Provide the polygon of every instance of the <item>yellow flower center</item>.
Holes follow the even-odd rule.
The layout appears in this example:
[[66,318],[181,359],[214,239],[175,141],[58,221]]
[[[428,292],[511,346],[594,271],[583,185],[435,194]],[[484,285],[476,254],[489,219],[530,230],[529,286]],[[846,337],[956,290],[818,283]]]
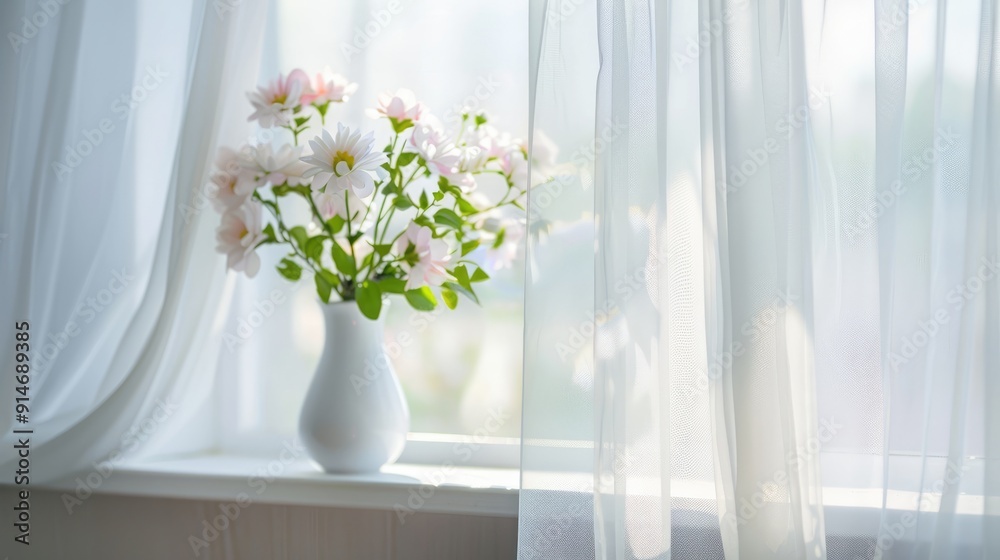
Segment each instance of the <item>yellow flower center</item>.
[[249,234],[249,232],[247,228],[245,226],[242,230],[242,231],[239,236],[240,239],[242,239]]
[[275,95],[272,102],[274,103],[278,103],[282,104],[286,102],[287,98],[287,94],[281,93],[283,94],[279,94]]
[[355,159],[353,155],[345,151],[339,151],[335,152],[332,164],[333,168],[336,169],[340,162],[346,162],[349,169],[353,169],[355,163]]

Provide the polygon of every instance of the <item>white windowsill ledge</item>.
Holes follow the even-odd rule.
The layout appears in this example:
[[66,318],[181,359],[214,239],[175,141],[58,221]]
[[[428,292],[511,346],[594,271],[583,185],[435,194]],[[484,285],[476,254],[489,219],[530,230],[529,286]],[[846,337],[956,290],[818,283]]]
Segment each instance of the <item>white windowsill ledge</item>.
[[[262,458],[227,455],[201,455],[192,457],[133,463],[119,466],[108,476],[101,476],[94,492],[107,494],[232,502],[249,499],[251,503],[261,503],[367,509],[406,510],[425,512],[511,517],[517,517],[519,474],[517,469],[497,469],[457,466],[395,464],[384,467],[381,472],[361,475],[337,475],[325,473],[309,461],[299,460],[287,464]],[[99,479],[92,471],[67,477],[45,487],[75,494],[80,480]]]

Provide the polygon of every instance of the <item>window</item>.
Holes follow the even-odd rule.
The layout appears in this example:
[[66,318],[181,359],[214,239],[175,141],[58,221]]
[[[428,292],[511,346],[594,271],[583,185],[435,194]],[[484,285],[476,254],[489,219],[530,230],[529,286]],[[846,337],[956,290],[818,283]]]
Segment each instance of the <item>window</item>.
[[[348,103],[332,109],[326,127],[339,120],[375,132],[381,143],[388,135],[387,126],[364,115],[380,92],[404,87],[414,90],[420,100],[446,125],[458,125],[463,107],[486,111],[494,125],[522,139],[527,135],[527,2],[484,4],[458,0],[393,2],[284,2],[274,7],[265,43],[260,79],[299,67],[312,74],[326,68],[344,75],[361,86]],[[517,461],[516,440],[520,432],[520,393],[522,346],[523,249],[511,267],[491,270],[492,280],[481,288],[481,308],[464,299],[454,312],[442,307],[427,313],[413,311],[403,300],[393,301],[386,317],[386,345],[406,393],[411,413],[411,441],[401,461],[435,461],[436,451],[461,438],[499,444],[477,456],[483,463],[510,466]],[[218,395],[222,446],[226,451],[257,452],[295,434],[301,403],[322,351],[324,327],[318,300],[311,282],[288,283],[268,264],[281,260],[281,248],[262,248],[262,272],[251,281],[233,276],[227,280],[234,301],[225,315],[225,343],[220,360],[221,387],[234,388]],[[252,142],[269,141],[268,132],[249,130]],[[485,430],[488,418],[500,419],[499,429]],[[480,248],[471,256],[488,262],[487,250]],[[393,342],[401,339],[413,341],[404,348]],[[423,62],[419,65],[410,64],[415,55]]]

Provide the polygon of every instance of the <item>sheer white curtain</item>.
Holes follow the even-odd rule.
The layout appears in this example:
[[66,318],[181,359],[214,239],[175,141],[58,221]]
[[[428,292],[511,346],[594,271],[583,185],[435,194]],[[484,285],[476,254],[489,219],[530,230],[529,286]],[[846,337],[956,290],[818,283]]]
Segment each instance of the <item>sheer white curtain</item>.
[[203,189],[218,142],[236,143],[243,118],[227,110],[243,102],[243,92],[255,84],[266,2],[221,2],[209,0],[122,2],[4,2],[0,8],[4,29],[17,35],[0,56],[3,84],[0,90],[0,173],[4,177],[0,211],[0,315],[1,361],[14,363],[15,322],[30,324],[30,372],[27,424],[15,422],[16,377],[2,377],[3,468],[12,473],[18,457],[11,429],[32,429],[31,480],[35,485],[69,473],[93,469],[103,472],[156,438],[165,438],[194,418],[209,392],[217,345],[203,344],[218,309],[224,266],[214,251],[216,218]]
[[[532,0],[530,27],[534,185],[528,206],[531,230],[526,298],[524,402],[519,545],[520,558],[795,558],[1000,558],[1000,340],[1000,157],[1000,45],[996,0],[836,2],[768,1]],[[539,153],[554,153],[555,164],[539,167]]]

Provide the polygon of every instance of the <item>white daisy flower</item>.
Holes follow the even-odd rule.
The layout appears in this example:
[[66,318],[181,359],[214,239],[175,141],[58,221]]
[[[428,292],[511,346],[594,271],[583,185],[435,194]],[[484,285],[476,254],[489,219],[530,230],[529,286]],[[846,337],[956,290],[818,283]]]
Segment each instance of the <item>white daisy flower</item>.
[[383,151],[373,151],[375,139],[372,132],[362,136],[360,131],[353,131],[338,122],[337,135],[333,138],[327,130],[323,130],[322,135],[310,141],[312,154],[301,159],[310,167],[302,177],[312,178],[312,190],[325,190],[334,194],[341,193],[349,188],[361,199],[373,194],[376,176],[380,179],[385,177],[385,170],[380,166],[389,160]]

